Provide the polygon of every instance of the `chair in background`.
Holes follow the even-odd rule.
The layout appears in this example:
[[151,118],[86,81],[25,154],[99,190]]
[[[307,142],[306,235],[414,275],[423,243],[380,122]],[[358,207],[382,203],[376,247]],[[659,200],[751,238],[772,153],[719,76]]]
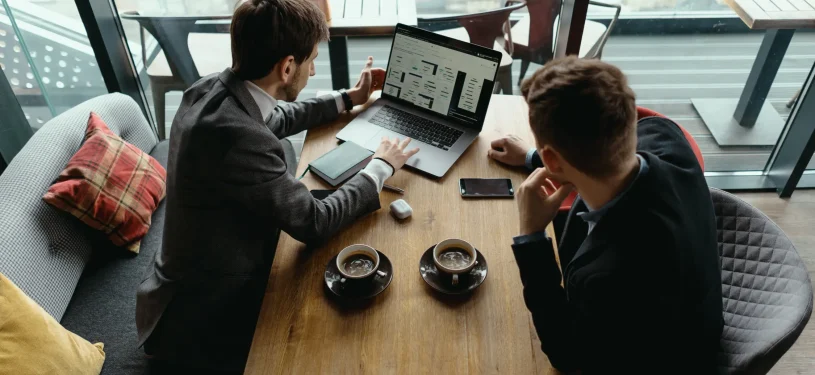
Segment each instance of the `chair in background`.
[[[522,81],[531,63],[544,64],[553,58],[554,45],[557,34],[559,16],[561,5],[561,0],[527,0],[527,7],[529,12],[511,28],[513,40],[512,56],[522,61],[518,83]],[[589,1],[590,5],[617,9],[608,27],[599,22],[586,19],[580,49],[578,56],[582,58],[601,58],[604,46],[618,19],[621,11],[621,6],[594,1]],[[508,0],[508,4],[516,2],[515,0]],[[531,22],[532,17],[536,18],[535,23]]]
[[[496,50],[502,53],[502,57],[498,73],[497,83],[493,91],[494,93],[513,94],[513,82],[511,70],[513,60],[511,47],[513,49],[512,37],[509,22],[510,13],[525,6],[526,2],[520,1],[512,5],[508,5],[502,8],[488,11],[470,14],[436,18],[422,19],[417,20],[421,24],[457,22],[462,27],[436,32],[439,34],[463,41],[479,45]],[[505,50],[504,46],[509,47],[509,51]]]
[[724,328],[721,339],[721,348],[718,357],[720,372],[730,374],[766,374],[799,337],[810,317],[813,305],[813,294],[812,285],[805,265],[789,238],[772,220],[759,210],[735,196],[718,189],[710,188],[717,222],[718,249],[721,263]]
[[[139,22],[143,62],[147,66],[148,58],[145,48],[145,30],[155,38],[161,49],[147,68],[154,104],[160,139],[165,139],[165,97],[167,92],[185,90],[193,83],[203,76],[220,71],[231,65],[231,53],[227,35],[224,44],[214,40],[224,36],[222,28],[228,29],[229,24],[220,22],[228,22],[232,16],[158,16],[142,15],[138,12],[128,11],[121,14],[121,19]],[[222,35],[212,35],[218,32]]]

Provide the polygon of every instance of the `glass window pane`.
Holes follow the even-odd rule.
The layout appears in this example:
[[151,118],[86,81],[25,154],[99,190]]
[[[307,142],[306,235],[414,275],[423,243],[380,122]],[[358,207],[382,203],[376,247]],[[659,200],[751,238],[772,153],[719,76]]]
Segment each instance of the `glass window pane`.
[[54,116],[90,98],[108,93],[75,5],[73,1],[31,2],[19,0],[1,0],[0,15],[0,65],[21,105],[31,126],[36,130]]

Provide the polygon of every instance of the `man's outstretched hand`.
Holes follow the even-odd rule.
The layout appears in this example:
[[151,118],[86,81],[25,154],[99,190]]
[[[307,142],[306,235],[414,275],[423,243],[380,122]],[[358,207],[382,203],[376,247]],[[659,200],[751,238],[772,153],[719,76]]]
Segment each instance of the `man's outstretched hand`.
[[493,159],[502,163],[512,166],[521,166],[525,165],[527,152],[530,150],[530,146],[525,143],[521,138],[515,135],[509,135],[492,141],[490,150],[488,150],[488,156]]
[[354,105],[360,105],[366,103],[374,91],[381,90],[383,86],[385,78],[385,70],[381,68],[373,68],[373,57],[369,56],[365,66],[362,71],[359,80],[355,86],[347,91]]
[[391,139],[387,137],[383,137],[380,145],[373,157],[383,159],[394,169],[394,173],[403,167],[409,158],[419,152],[419,148],[415,148],[411,150],[406,149],[411,140],[409,137],[400,141],[398,138]]

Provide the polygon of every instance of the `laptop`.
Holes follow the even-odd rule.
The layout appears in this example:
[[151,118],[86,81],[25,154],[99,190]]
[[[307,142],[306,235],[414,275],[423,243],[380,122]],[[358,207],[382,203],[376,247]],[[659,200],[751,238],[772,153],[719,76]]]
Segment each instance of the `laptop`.
[[337,134],[337,139],[353,142],[374,152],[379,146],[383,137],[413,138],[408,148],[420,147],[420,152],[407,161],[406,165],[435,177],[442,177],[476,138],[482,129],[501,59],[500,52],[399,23],[395,31],[381,97]]

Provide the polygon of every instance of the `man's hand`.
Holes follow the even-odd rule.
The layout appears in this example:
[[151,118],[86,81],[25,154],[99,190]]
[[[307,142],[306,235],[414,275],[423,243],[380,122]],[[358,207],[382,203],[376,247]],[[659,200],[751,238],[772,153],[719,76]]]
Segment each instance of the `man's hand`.
[[519,211],[520,225],[520,235],[527,235],[544,230],[554,219],[562,202],[566,199],[574,188],[572,184],[564,184],[560,188],[556,188],[548,177],[552,177],[546,168],[538,168],[521,184],[518,190],[517,199]]
[[419,152],[419,148],[415,148],[409,151],[405,151],[406,146],[411,142],[411,138],[405,138],[401,143],[397,137],[392,140],[387,137],[383,137],[380,145],[373,157],[383,159],[394,168],[394,173],[403,167],[407,160],[414,155]]
[[492,141],[490,150],[488,150],[488,156],[493,159],[502,163],[512,166],[521,166],[525,165],[527,152],[529,151],[531,147],[525,143],[522,139],[515,135],[508,135],[505,137]]
[[355,106],[366,103],[374,91],[381,90],[383,86],[385,78],[385,70],[380,68],[372,68],[373,62],[373,57],[369,56],[365,66],[361,73],[360,78],[355,87],[351,88],[347,92]]

